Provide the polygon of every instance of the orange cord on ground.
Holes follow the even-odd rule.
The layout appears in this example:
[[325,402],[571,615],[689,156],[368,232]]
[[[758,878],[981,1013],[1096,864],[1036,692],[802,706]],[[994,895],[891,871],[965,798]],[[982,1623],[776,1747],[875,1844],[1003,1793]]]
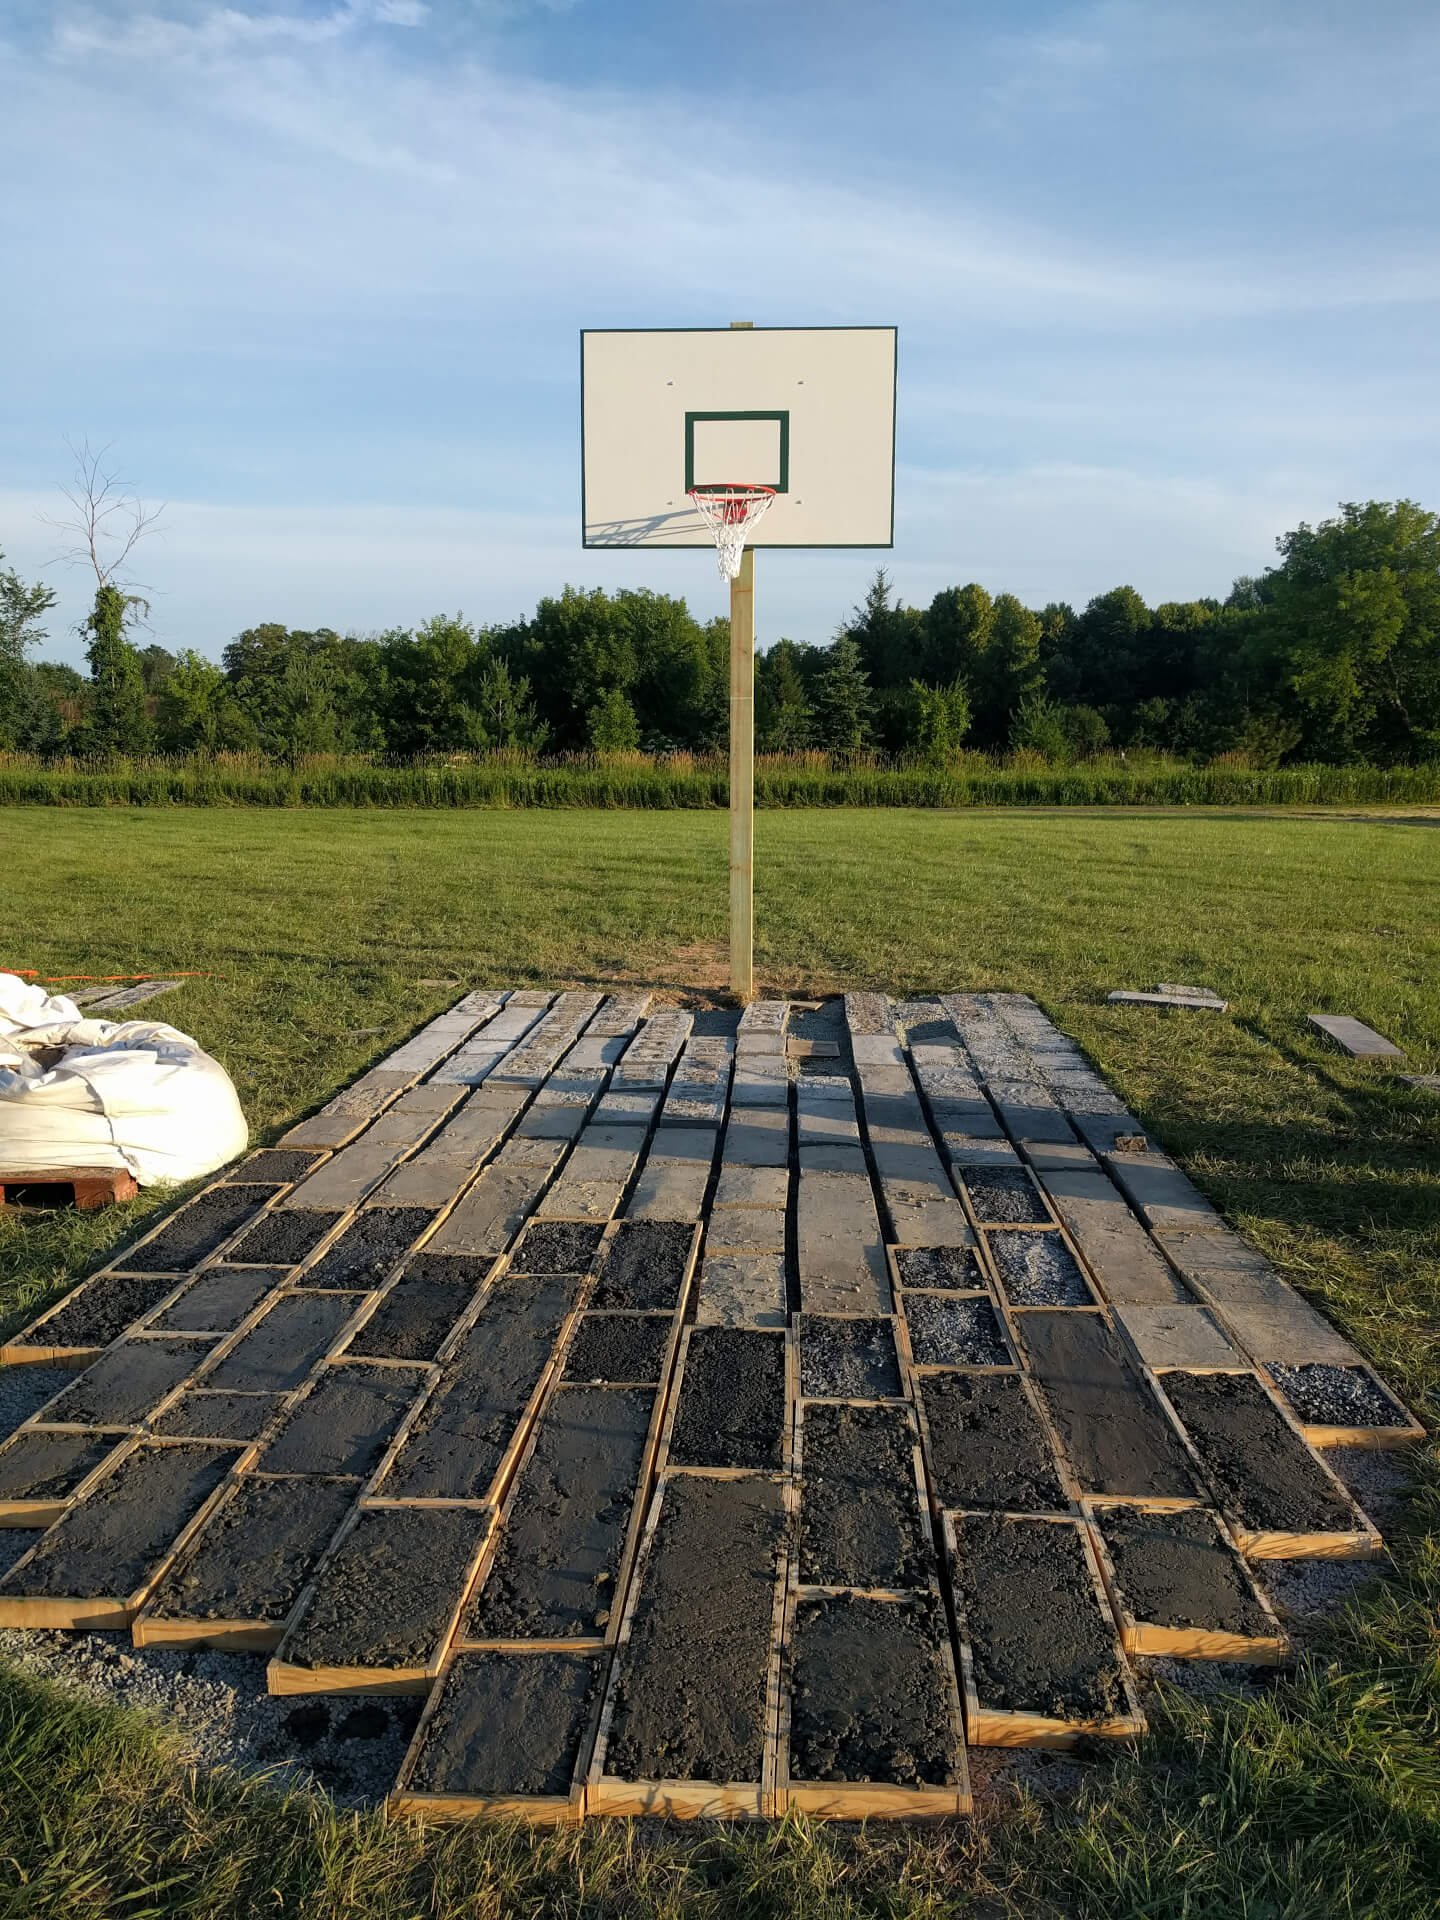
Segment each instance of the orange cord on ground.
[[127,975],[93,976],[88,975],[42,976],[34,969],[0,967],[0,971],[8,971],[21,978],[36,981],[41,984],[92,983],[117,984],[131,982],[138,983],[158,979],[179,979],[217,976],[207,971],[185,971],[168,969],[161,973],[143,973]]

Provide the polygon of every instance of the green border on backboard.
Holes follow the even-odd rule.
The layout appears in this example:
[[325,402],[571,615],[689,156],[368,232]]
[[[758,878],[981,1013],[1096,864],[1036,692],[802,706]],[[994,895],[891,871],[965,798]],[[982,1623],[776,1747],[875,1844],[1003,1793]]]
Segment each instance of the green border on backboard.
[[[788,492],[790,414],[788,410],[757,410],[753,411],[687,411],[684,416],[685,426],[685,493],[691,493],[696,484],[694,457],[694,431],[696,422],[739,421],[775,421],[779,428],[778,476],[775,491],[782,494]],[[749,484],[732,475],[728,481],[721,481],[717,475],[716,480],[702,484]]]
[[[892,550],[894,546],[895,496],[894,475],[898,436],[898,392],[899,326],[862,323],[850,327],[836,323],[803,328],[807,331],[881,331],[895,336],[894,383],[892,392],[891,497],[890,538],[884,542],[819,542],[806,546],[785,546],[775,551],[859,551]],[[580,360],[580,490],[582,551],[622,551],[626,543],[606,540],[592,541],[585,537],[589,523],[585,479],[585,341],[588,334],[625,333],[679,333],[720,332],[720,327],[583,328],[579,330]],[[688,541],[643,542],[643,550],[651,552],[708,550],[714,546],[710,536]],[[794,331],[795,327],[758,327],[747,331]]]

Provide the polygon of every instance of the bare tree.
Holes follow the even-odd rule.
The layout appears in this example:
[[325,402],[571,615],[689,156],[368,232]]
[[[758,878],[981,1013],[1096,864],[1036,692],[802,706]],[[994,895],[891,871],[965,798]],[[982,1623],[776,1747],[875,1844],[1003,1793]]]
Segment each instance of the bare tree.
[[127,577],[125,570],[136,545],[154,529],[165,507],[146,508],[129,483],[105,463],[109,445],[93,451],[87,438],[78,447],[67,438],[65,443],[76,463],[71,485],[60,488],[71,513],[57,518],[42,516],[44,522],[65,536],[67,543],[56,559],[93,570],[98,587],[113,586],[124,591],[130,604],[147,605],[134,590],[144,584]]

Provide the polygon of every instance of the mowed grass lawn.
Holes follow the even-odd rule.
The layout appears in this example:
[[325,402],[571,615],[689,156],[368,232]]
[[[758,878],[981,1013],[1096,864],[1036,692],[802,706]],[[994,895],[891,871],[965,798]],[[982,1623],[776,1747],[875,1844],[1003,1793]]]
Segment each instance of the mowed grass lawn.
[[[1138,1753],[1097,1763],[1078,1804],[1056,1819],[1020,1797],[946,1829],[659,1829],[604,1822],[548,1838],[497,1828],[420,1832],[182,1770],[161,1731],[0,1673],[0,1916],[284,1916],[446,1920],[494,1915],[923,1916],[983,1913],[1294,1917],[1440,1913],[1440,1473],[1423,1450],[1391,1564],[1315,1655],[1255,1699],[1173,1700]],[[1024,989],[1073,1035],[1226,1214],[1353,1336],[1428,1420],[1440,1411],[1440,1099],[1334,1053],[1304,1024],[1311,1009],[1356,1013],[1404,1045],[1409,1071],[1440,1072],[1440,822],[1317,814],[768,812],[757,819],[757,965],[766,991]],[[56,812],[0,811],[0,965],[56,975],[188,971],[201,975],[152,1010],[203,1039],[235,1076],[258,1143],[323,1099],[435,1012],[473,984],[724,986],[726,820],[711,814]],[[0,1223],[0,1330],[70,1284],[157,1199],[98,1217]],[[1164,980],[1205,982],[1232,1002],[1223,1018],[1106,1007],[1107,989]]]

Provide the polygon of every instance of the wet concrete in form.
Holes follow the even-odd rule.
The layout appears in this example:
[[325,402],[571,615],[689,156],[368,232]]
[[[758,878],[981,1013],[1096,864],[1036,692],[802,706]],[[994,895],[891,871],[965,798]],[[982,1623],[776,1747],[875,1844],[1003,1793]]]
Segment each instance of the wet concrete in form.
[[1286,1655],[1285,1629],[1265,1593],[1287,1562],[1373,1555],[1380,1538],[1320,1449],[1402,1445],[1417,1427],[1360,1357],[1229,1228],[1033,1001],[1011,995],[757,1003],[740,1016],[652,1005],[647,994],[472,993],[316,1113],[181,1207],[0,1349],[0,1382],[20,1424],[0,1453],[0,1629],[128,1635],[144,1659],[234,1657],[305,1715],[410,1742],[391,1800],[417,1814],[516,1812],[537,1821],[617,1814],[945,1817],[969,1808],[968,1752],[980,1746],[1067,1746],[1144,1731],[1134,1655],[1270,1663]]

